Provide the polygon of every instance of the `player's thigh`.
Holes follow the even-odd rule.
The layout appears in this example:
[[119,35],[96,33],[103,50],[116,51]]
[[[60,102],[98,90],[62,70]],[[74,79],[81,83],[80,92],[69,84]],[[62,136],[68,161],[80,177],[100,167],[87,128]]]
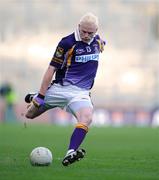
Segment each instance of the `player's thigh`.
[[76,118],[78,122],[79,123],[80,123],[84,124],[88,126],[90,125],[92,121],[93,111],[93,106],[91,102],[89,101],[76,101],[78,102],[74,102],[70,104],[68,108],[69,109],[69,113],[70,111]]
[[53,108],[58,107],[63,109],[66,105],[68,101],[66,97],[65,98],[66,91],[64,87],[62,89],[62,86],[58,84],[53,84],[47,91],[45,95],[45,99],[44,100],[45,104],[46,104]]

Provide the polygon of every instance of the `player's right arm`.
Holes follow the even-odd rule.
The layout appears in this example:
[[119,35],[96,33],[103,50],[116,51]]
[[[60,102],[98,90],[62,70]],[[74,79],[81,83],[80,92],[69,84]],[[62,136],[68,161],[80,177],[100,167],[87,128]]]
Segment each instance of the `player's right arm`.
[[32,103],[33,101],[33,104],[37,107],[39,107],[44,104],[44,100],[45,94],[52,80],[54,74],[56,70],[57,69],[53,66],[49,65],[49,66],[46,71],[43,77],[39,92],[38,91],[38,95],[34,97]]
[[35,98],[34,96],[33,101],[34,105],[38,107],[44,104],[44,98],[47,90],[52,80],[54,74],[57,69],[61,68],[64,62],[64,58],[67,51],[67,43],[68,45],[67,40],[63,40],[63,38],[59,43],[54,54],[49,66],[44,75],[43,78],[39,92],[39,93]]
[[41,95],[45,96],[45,94],[52,80],[54,74],[56,70],[57,69],[53,66],[49,65],[49,66],[46,71],[43,77],[43,78],[39,92],[40,95],[41,93]]

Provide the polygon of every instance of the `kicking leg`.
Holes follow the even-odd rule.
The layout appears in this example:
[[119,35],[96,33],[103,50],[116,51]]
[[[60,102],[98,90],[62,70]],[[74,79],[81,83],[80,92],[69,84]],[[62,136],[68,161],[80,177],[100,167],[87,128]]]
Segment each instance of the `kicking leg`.
[[25,102],[27,103],[31,103],[31,102],[33,98],[37,93],[28,93],[25,97]]
[[25,115],[26,118],[32,119],[40,115],[46,111],[47,110],[49,109],[44,106],[37,107],[31,102],[29,106],[28,107],[27,111]]
[[25,115],[26,118],[32,119],[40,115],[46,111],[47,110],[49,109],[47,108],[43,105],[44,106],[36,107],[33,103],[32,101],[33,97],[37,94],[35,93],[30,93],[26,95],[25,98],[25,102],[30,104],[28,105],[27,110],[27,111]]

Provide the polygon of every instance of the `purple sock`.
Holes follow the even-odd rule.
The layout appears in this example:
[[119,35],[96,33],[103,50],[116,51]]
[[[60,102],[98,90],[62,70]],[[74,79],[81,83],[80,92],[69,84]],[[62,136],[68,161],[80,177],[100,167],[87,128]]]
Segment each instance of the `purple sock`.
[[71,137],[70,142],[69,149],[74,149],[74,150],[78,149],[78,148],[81,144],[84,139],[87,132],[87,131],[81,128],[75,128],[75,129]]

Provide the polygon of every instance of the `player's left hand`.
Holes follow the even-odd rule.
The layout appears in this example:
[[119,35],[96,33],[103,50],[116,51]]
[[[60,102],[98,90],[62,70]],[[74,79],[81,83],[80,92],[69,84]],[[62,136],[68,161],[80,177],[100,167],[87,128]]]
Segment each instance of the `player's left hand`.
[[101,45],[100,51],[103,52],[104,51],[104,47],[106,43],[104,40],[100,39]]

